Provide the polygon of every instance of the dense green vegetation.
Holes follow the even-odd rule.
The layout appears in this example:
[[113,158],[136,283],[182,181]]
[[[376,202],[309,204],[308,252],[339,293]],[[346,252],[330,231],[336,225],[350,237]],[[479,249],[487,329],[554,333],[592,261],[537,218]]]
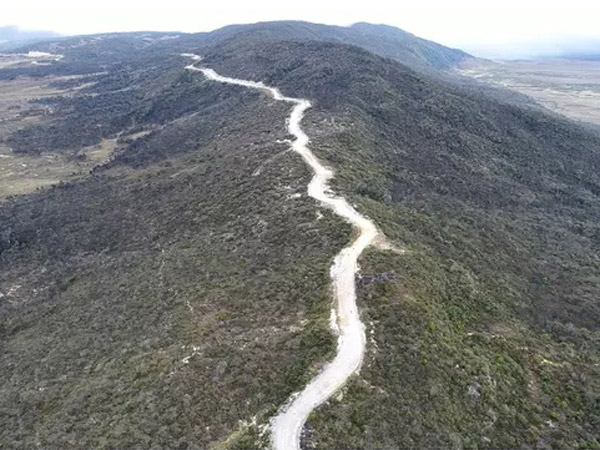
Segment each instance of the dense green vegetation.
[[472,57],[466,53],[460,50],[448,48],[434,42],[419,38],[412,34],[392,26],[363,23],[357,23],[348,27],[343,27],[317,24],[299,21],[279,21],[275,22],[264,22],[251,25],[235,25],[222,28],[206,35],[203,44],[218,44],[223,41],[228,40],[240,43],[248,39],[310,41],[326,42],[357,46],[382,57],[393,59],[417,70],[431,73],[433,69],[448,69]]
[[184,110],[176,121],[167,121],[149,136],[135,141],[107,167],[97,169],[89,179],[11,201],[0,208],[2,231],[0,242],[0,337],[1,341],[0,442],[5,448],[202,448],[219,445],[242,426],[239,421],[267,415],[308,380],[318,364],[330,356],[334,343],[328,329],[330,259],[346,240],[350,230],[324,210],[320,221],[313,201],[291,195],[304,192],[309,173],[300,160],[275,141],[285,137],[286,106],[268,100],[259,93],[223,87],[186,74],[170,88],[181,91],[181,97],[204,102],[191,117]]
[[[485,448],[542,447],[569,448],[598,446],[599,323],[597,238],[600,150],[600,138],[586,129],[552,116],[502,103],[452,85],[440,83],[350,47],[290,42],[244,47],[233,41],[207,55],[207,63],[226,73],[267,81],[315,100],[317,110],[307,117],[314,150],[339,170],[335,186],[347,194],[378,223],[389,238],[408,249],[407,256],[374,253],[363,262],[365,274],[393,271],[400,275],[393,283],[368,285],[361,296],[366,321],[373,331],[370,356],[360,377],[351,384],[342,400],[320,410],[310,422],[312,444],[320,448],[473,447]],[[279,56],[293,54],[292,60]]]
[[[1,341],[0,442],[8,448],[153,448],[253,447],[265,444],[264,425],[288,394],[302,385],[334,348],[327,329],[329,260],[348,239],[350,229],[329,214],[317,221],[315,202],[289,195],[303,191],[310,174],[283,143],[286,107],[246,89],[212,84],[182,70],[184,62],[171,54],[180,45],[204,55],[206,64],[226,75],[266,81],[285,93],[314,100],[304,122],[314,151],[338,171],[334,188],[350,197],[405,254],[370,250],[361,262],[363,274],[396,273],[391,281],[366,284],[360,291],[360,304],[369,335],[368,354],[361,372],[342,393],[310,417],[308,448],[598,448],[600,423],[600,308],[599,299],[600,136],[575,124],[491,98],[478,91],[439,81],[356,47],[294,38],[294,27],[283,26],[291,35],[232,33],[152,45],[135,36],[115,36],[66,53],[65,64],[43,70],[87,73],[97,82],[73,98],[58,100],[51,120],[12,136],[18,151],[75,151],[80,144],[124,131],[150,130],[150,135],[128,143],[109,165],[95,170],[87,180],[17,199],[0,207],[0,337]],[[85,124],[103,124],[95,135]]]
[[[319,448],[511,448],[522,447],[597,448],[600,417],[598,398],[600,324],[598,246],[600,137],[572,123],[494,101],[448,85],[434,83],[419,75],[356,50],[312,45],[292,45],[301,64],[267,59],[269,55],[291,52],[287,43],[288,51],[258,50],[244,61],[260,60],[266,71],[247,65],[246,70],[255,77],[274,80],[283,73],[279,85],[317,100],[318,112],[310,117],[309,135],[320,136],[312,143],[316,151],[338,169],[337,188],[349,194],[397,245],[407,247],[407,255],[371,253],[362,263],[366,274],[394,271],[400,275],[391,283],[367,285],[361,297],[365,321],[373,332],[369,357],[360,376],[351,383],[342,399],[319,411],[310,422],[313,444]],[[227,71],[229,62],[220,62]]]

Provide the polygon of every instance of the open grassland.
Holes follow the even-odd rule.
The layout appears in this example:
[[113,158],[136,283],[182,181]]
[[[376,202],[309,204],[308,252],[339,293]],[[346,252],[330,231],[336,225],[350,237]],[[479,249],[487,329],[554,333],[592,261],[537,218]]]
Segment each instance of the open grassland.
[[[13,134],[32,126],[51,125],[54,119],[54,109],[51,102],[57,99],[72,96],[82,88],[89,87],[91,83],[79,82],[80,76],[51,76],[42,78],[20,78],[0,81],[0,203],[9,197],[33,192],[38,189],[79,178],[88,174],[91,169],[108,161],[119,147],[118,138],[103,138],[97,143],[66,152],[55,149],[38,152],[15,152],[10,145],[10,139]],[[131,141],[143,136],[148,132],[134,132],[128,135],[120,135],[121,139]],[[69,87],[57,87],[68,82]]]
[[87,175],[92,168],[109,160],[117,147],[117,138],[113,139],[105,139],[100,143],[83,149],[74,157],[53,153],[34,155],[15,154],[7,147],[0,144],[0,202],[12,196],[30,193],[38,189],[75,179]]
[[549,60],[531,61],[511,61],[495,62],[479,60],[470,60],[463,63],[460,73],[494,85],[518,91],[531,97],[547,108],[571,118],[600,125],[600,61]]
[[12,68],[19,67],[24,68],[30,66],[35,61],[21,54],[0,53],[0,69],[7,68]]

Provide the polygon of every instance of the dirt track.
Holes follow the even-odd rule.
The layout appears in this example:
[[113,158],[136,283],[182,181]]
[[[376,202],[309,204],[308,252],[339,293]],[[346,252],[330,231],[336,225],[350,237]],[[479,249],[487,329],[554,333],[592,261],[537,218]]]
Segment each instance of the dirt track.
[[[301,124],[304,113],[311,105],[308,100],[283,96],[277,88],[269,87],[260,82],[249,81],[221,76],[211,69],[188,65],[187,69],[203,73],[208,79],[228,84],[233,84],[266,91],[276,100],[287,102],[294,105],[288,121],[288,131],[296,138],[292,143],[292,149],[300,155],[313,171],[314,175],[308,186],[308,194],[353,225],[358,232],[358,236],[335,257],[331,270],[335,304],[336,321],[332,324],[332,328],[338,335],[337,355],[301,392],[294,394],[289,401],[271,421],[271,436],[273,448],[277,450],[293,450],[300,449],[300,434],[309,414],[344,385],[350,376],[359,370],[365,350],[365,329],[358,312],[356,302],[355,277],[358,268],[357,261],[364,249],[373,243],[378,234],[377,228],[371,221],[358,213],[344,198],[332,194],[328,182],[334,175],[332,170],[323,166],[308,147],[309,139],[302,129]],[[185,55],[198,62],[201,58],[195,55]]]

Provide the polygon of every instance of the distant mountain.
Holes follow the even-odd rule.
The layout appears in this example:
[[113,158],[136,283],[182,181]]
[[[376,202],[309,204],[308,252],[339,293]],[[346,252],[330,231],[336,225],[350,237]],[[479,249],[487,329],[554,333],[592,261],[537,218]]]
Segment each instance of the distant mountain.
[[593,53],[587,52],[581,52],[569,53],[562,55],[563,58],[568,59],[576,60],[593,61],[599,61],[600,59],[600,48],[599,50]]
[[472,56],[461,50],[449,48],[434,42],[423,39],[398,28],[386,25],[378,25],[361,22],[348,27],[334,26],[297,21],[277,21],[275,22],[262,22],[254,24],[228,26],[207,34],[208,41],[220,40],[226,37],[249,35],[255,37],[259,36],[277,39],[306,40],[314,40],[348,44],[357,46],[383,57],[390,58],[416,69],[447,69],[453,67]]
[[420,38],[396,27],[359,22],[348,27],[326,25],[299,21],[273,21],[239,25],[231,25],[210,32],[194,33],[170,33],[148,32],[112,33],[69,37],[56,42],[45,42],[35,46],[27,45],[20,50],[41,50],[75,56],[79,63],[89,60],[83,57],[102,58],[107,62],[123,51],[163,52],[169,49],[174,52],[194,49],[200,53],[209,47],[233,40],[240,42],[249,40],[264,45],[274,41],[316,41],[352,45],[363,49],[382,57],[392,59],[420,72],[439,75],[441,71],[452,68],[474,57],[464,51],[447,47],[437,43]]
[[558,56],[565,59],[584,60],[600,60],[600,38],[589,38],[585,39],[581,38],[575,39],[566,39],[556,46],[559,48]]
[[124,47],[128,49],[161,49],[170,48],[174,51],[195,48],[200,52],[204,48],[234,39],[240,41],[251,39],[255,42],[265,42],[286,40],[295,41],[316,41],[336,43],[356,46],[385,58],[389,58],[406,65],[415,70],[430,73],[452,68],[467,60],[475,58],[462,50],[449,48],[437,43],[420,38],[396,27],[360,22],[347,27],[326,25],[299,21],[274,21],[249,24],[227,26],[213,31],[192,34],[184,33],[166,33],[148,32],[114,33],[70,37],[58,42],[44,43],[34,48],[61,53],[77,53],[80,61],[84,53],[93,52],[97,56],[114,57],[113,53],[122,51]]
[[493,45],[484,43],[476,44],[470,44],[467,49],[474,54],[484,58],[500,60],[514,60],[518,59],[523,60],[554,58],[577,59],[587,60],[600,58],[600,38],[580,38],[560,37],[562,38],[526,41],[518,41]]
[[5,50],[18,47],[24,45],[35,42],[60,37],[58,33],[40,30],[23,30],[16,26],[4,26],[0,28],[0,50]]

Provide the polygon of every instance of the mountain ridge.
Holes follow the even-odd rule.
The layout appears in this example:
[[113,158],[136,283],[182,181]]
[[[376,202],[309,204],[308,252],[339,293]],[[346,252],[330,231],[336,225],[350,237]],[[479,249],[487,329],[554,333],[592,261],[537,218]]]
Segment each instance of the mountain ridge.
[[[203,64],[221,74],[276,85],[284,95],[306,98],[314,104],[301,123],[317,156],[337,171],[332,189],[350,199],[358,211],[374,220],[391,242],[408,250],[404,253],[373,249],[360,259],[361,275],[376,282],[358,284],[358,303],[369,341],[362,369],[342,393],[311,416],[303,439],[314,448],[489,448],[597,446],[599,369],[598,249],[600,244],[600,135],[567,120],[491,98],[479,91],[439,79],[353,45],[315,40],[269,38],[239,34],[210,42],[194,37],[148,41],[134,35],[86,41],[47,66],[0,70],[0,79],[80,73],[81,77],[62,82],[82,88],[74,94],[41,101],[51,112],[11,136],[10,144],[17,152],[76,155],[81,147],[115,136],[121,145],[110,161],[80,179],[0,204],[0,336],[5,350],[1,355],[0,441],[11,448],[27,448],[38,444],[51,448],[219,447],[244,449],[267,447],[265,428],[283,401],[303,387],[332,356],[336,346],[329,328],[331,304],[329,266],[350,235],[349,226],[311,200],[304,191],[311,174],[289,150],[285,106],[256,91],[208,82],[183,69],[187,62],[172,52],[182,49],[204,55]],[[139,139],[118,138],[144,131]]]
[[[388,57],[422,71],[432,71],[448,69],[467,59],[474,57],[460,50],[450,48],[418,37],[401,29],[387,25],[376,25],[360,22],[347,27],[288,20],[282,21],[259,22],[250,24],[229,25],[209,32],[191,33],[149,33],[156,36],[179,36],[178,40],[182,45],[172,47],[184,51],[187,46],[211,45],[230,38],[241,39],[246,35],[254,39],[259,38],[277,40],[287,39],[294,40],[314,40],[354,45],[384,57]],[[67,38],[66,44],[71,40],[88,40],[96,38],[106,38],[124,36],[142,36],[145,32],[132,32],[130,33],[109,33]],[[39,48],[49,48],[46,43]],[[54,45],[56,49],[61,45]]]
[[464,51],[448,48],[434,42],[426,40],[393,26],[370,24],[363,22],[358,22],[347,27],[317,24],[300,21],[275,21],[271,22],[260,22],[248,25],[235,25],[222,28],[207,34],[220,37],[224,35],[231,35],[246,33],[254,35],[263,34],[279,39],[290,37],[297,39],[312,39],[349,44],[358,46],[381,56],[391,58],[415,68],[423,69],[427,68],[442,69],[450,68],[464,60],[473,57]]

